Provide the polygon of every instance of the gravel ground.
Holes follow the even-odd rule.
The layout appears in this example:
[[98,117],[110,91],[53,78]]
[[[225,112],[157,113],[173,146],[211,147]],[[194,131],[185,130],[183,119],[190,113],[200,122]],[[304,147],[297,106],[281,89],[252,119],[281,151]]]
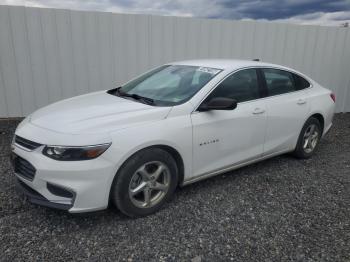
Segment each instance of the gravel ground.
[[161,211],[151,216],[138,219],[128,219],[112,207],[107,210],[95,213],[74,215],[64,212],[31,205],[16,192],[14,185],[14,177],[8,158],[10,141],[17,122],[0,120],[0,260],[55,261],[79,260],[163,261],[290,261],[350,261],[350,114],[338,114],[335,118],[333,128],[323,141],[314,157],[308,160],[297,160],[287,155],[278,157],[188,186],[177,190],[173,200]]

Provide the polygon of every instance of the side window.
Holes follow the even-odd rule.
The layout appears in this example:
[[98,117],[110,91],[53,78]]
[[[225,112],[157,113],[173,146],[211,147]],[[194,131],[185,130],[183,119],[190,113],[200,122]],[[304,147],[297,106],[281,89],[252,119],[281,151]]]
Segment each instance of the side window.
[[271,96],[287,93],[291,92],[296,91],[296,89],[294,83],[293,74],[289,72],[281,70],[275,69],[262,69],[266,82],[268,91],[268,95]]
[[294,74],[293,75],[295,85],[296,89],[296,90],[300,90],[310,87],[310,83],[302,77],[298,75]]
[[234,99],[238,102],[242,102],[252,100],[259,98],[259,90],[256,69],[246,69],[237,72],[228,77],[209,95],[208,99],[211,99],[215,97],[225,97]]

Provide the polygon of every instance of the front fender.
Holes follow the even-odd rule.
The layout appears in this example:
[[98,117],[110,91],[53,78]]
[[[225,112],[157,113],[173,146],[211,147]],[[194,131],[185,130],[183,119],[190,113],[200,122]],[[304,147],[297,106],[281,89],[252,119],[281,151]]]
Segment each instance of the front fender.
[[[190,116],[177,116],[153,122],[140,126],[127,128],[111,133],[112,143],[111,147],[107,150],[103,156],[104,157],[116,163],[115,168],[115,174],[125,161],[135,153],[145,148],[153,146],[161,145],[170,147],[176,150],[182,158],[184,166],[184,178],[189,177],[192,172],[192,128]],[[109,182],[112,184],[113,179]]]

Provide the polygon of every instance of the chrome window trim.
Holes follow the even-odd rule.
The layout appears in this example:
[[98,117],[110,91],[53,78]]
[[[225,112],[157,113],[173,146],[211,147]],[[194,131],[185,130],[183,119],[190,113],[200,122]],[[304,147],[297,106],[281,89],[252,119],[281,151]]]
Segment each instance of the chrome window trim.
[[248,103],[255,102],[259,100],[269,99],[270,98],[277,97],[303,91],[309,89],[313,87],[312,83],[309,80],[299,73],[287,69],[271,66],[265,66],[261,65],[263,66],[255,66],[243,67],[235,70],[229,73],[214,86],[213,87],[195,107],[195,109],[191,112],[194,113],[199,113],[201,112],[197,110],[202,103],[213,91],[215,89],[225,80],[232,75],[240,71],[248,69],[275,69],[288,72],[299,76],[306,80],[309,84],[309,87],[303,88],[305,89],[298,90],[291,92],[275,95],[272,96],[260,97],[256,99],[246,101],[242,102],[238,102],[237,105]]
[[268,66],[269,67],[263,66],[258,68],[261,69],[273,69],[287,72],[288,73],[294,74],[302,78],[309,83],[309,86],[303,89],[299,90],[297,90],[281,94],[270,96],[266,96],[269,97],[273,97],[282,95],[296,92],[302,91],[304,90],[312,87],[312,83],[311,85],[310,81],[300,74],[296,72],[291,71],[289,70],[276,67]]

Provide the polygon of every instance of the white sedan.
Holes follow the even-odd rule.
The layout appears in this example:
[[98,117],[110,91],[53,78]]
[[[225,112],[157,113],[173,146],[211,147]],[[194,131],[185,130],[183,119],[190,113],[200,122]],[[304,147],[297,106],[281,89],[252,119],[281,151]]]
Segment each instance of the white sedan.
[[126,215],[134,217],[148,215],[160,209],[172,196],[177,186],[182,186],[268,158],[290,152],[300,158],[308,158],[315,152],[320,140],[331,127],[335,104],[335,98],[332,92],[301,73],[285,67],[256,61],[230,60],[195,60],[171,63],[156,68],[115,89],[91,93],[61,101],[40,109],[23,120],[16,130],[12,147],[12,160],[18,184],[32,203],[63,209],[73,213],[105,209],[111,201]]

